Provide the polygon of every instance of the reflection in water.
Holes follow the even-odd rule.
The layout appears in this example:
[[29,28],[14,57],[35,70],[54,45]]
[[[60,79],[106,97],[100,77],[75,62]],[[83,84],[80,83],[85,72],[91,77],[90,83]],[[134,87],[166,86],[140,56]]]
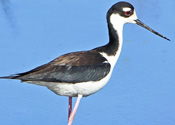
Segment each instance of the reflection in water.
[[14,26],[14,19],[12,10],[10,0],[0,0],[0,5],[4,14],[5,14],[5,16],[9,22],[12,27],[14,28],[15,24]]
[[1,0],[0,2],[1,2],[3,9],[5,13],[5,14],[9,16],[10,14],[10,4],[9,0]]

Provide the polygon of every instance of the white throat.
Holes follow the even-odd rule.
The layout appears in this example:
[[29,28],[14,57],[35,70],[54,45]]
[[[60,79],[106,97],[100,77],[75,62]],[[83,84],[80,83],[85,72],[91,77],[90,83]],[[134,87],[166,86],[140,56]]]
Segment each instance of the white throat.
[[123,42],[123,27],[125,23],[124,19],[123,21],[119,14],[112,14],[110,17],[110,22],[115,30],[119,38],[119,44]]
[[[117,13],[115,13],[111,14],[110,18],[110,22],[115,30],[117,31],[119,38],[119,42],[122,42],[123,38],[122,40],[123,36],[123,28],[124,24],[129,23],[136,23],[134,20],[138,19],[136,13],[134,9],[133,15],[129,17],[126,18],[121,16]],[[130,10],[130,8],[122,8],[125,10]]]
[[123,27],[125,23],[123,23],[125,22],[119,19],[119,15],[117,14],[112,14],[110,17],[110,23],[111,23],[113,27],[116,32],[116,35],[118,35],[119,45],[119,47],[116,54],[113,56],[114,55],[110,56],[109,56],[105,53],[101,53],[106,59],[107,57],[108,62],[111,64],[111,68],[113,69],[120,55],[122,47],[123,39]]

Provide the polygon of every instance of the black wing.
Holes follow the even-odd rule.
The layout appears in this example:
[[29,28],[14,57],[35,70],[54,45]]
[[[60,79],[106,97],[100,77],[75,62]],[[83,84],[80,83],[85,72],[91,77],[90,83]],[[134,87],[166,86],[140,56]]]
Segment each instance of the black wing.
[[[100,55],[99,53],[95,53],[90,51],[86,51],[84,52],[80,52],[72,53],[61,56],[58,58],[49,63],[36,68],[30,71],[14,75],[5,77],[0,77],[0,78],[11,79],[18,79],[24,82],[30,81],[34,81],[53,82],[58,82],[75,83],[91,81],[97,81],[105,77],[110,71],[110,65],[105,58]],[[88,57],[89,59],[86,58]],[[90,63],[87,62],[89,61]],[[92,60],[93,58],[93,62]]]
[[13,76],[5,77],[1,77],[3,78],[16,79],[18,79],[24,82],[31,81],[35,81],[52,82],[60,82],[71,83],[75,83],[91,81],[97,81],[103,78],[109,73],[110,69],[110,64],[106,63],[104,63],[104,64],[88,66],[64,66],[50,67],[50,68],[46,70],[41,72],[29,73],[26,72],[26,73],[17,74]]

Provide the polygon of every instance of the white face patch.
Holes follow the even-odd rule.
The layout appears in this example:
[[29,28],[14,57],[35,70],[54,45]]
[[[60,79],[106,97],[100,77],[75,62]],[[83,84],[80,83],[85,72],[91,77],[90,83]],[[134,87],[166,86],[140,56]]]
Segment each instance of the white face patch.
[[129,11],[131,11],[131,8],[126,7],[124,8],[123,9],[124,12]]
[[133,15],[129,17],[128,23],[135,23],[133,24],[137,23],[133,20],[137,20],[138,18],[134,9]]
[[[123,29],[123,25],[126,23],[137,23],[133,20],[137,20],[138,19],[136,14],[135,10],[134,10],[132,15],[129,17],[123,17],[121,16],[117,13],[115,13],[110,16],[110,21],[114,28],[118,31],[118,30],[122,30]],[[127,9],[131,9],[129,8],[124,8]]]

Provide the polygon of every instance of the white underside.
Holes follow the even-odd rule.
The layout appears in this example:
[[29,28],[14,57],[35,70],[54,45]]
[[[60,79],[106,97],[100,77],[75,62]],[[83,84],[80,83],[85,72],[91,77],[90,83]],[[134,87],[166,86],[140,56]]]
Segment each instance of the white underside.
[[79,95],[88,96],[95,93],[96,92],[103,88],[109,80],[112,72],[112,70],[107,76],[102,79],[103,80],[93,82],[93,81],[88,82],[76,83],[75,84],[69,83],[57,83],[47,82],[31,81],[26,81],[29,83],[35,84],[48,87],[48,89],[49,89],[55,93],[62,96],[70,96],[75,97]]

